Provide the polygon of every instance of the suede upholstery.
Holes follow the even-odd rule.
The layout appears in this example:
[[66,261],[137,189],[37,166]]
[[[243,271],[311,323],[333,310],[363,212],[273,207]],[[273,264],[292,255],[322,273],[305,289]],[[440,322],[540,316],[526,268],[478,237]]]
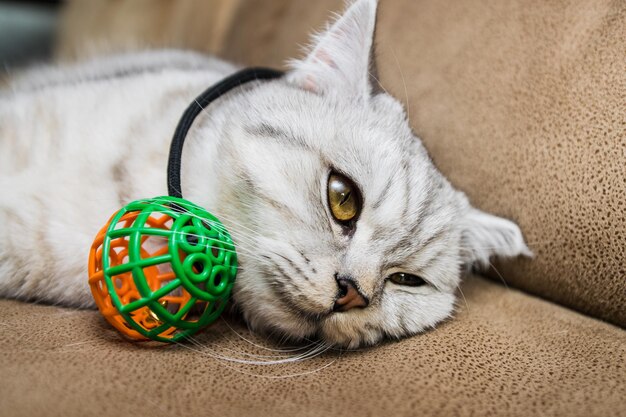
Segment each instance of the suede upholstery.
[[[385,415],[626,416],[626,332],[618,326],[626,327],[626,169],[626,70],[626,2],[611,0],[527,2],[381,0],[377,33],[377,61],[381,85],[408,106],[411,124],[443,172],[481,208],[517,220],[537,258],[531,261],[522,259],[497,263],[490,274],[495,281],[473,276],[464,282],[455,317],[430,332],[404,340],[354,352],[330,351],[304,362],[265,366],[229,362],[223,357],[255,359],[249,354],[276,356],[276,345],[252,335],[233,318],[221,322],[197,337],[197,344],[169,346],[129,343],[112,330],[95,311],[78,311],[0,299],[0,323],[4,337],[0,339],[0,416],[178,415],[375,416]],[[298,56],[311,28],[321,29],[330,12],[342,10],[342,0],[210,0],[193,3],[158,0],[75,0],[68,3],[58,57],[75,58],[94,53],[143,46],[188,46],[247,64],[281,66],[288,57]]]
[[283,365],[257,366],[238,364],[214,358],[218,355],[247,359],[247,354],[276,355],[242,340],[234,332],[268,349],[276,347],[253,336],[242,325],[231,322],[232,331],[223,321],[197,337],[198,346],[189,343],[177,346],[154,346],[126,342],[94,311],[78,311],[3,300],[0,304],[4,338],[0,342],[0,366],[4,382],[0,387],[0,416],[158,416],[179,415],[212,416],[401,416],[492,415],[515,416],[626,416],[626,365],[626,331],[481,278],[470,278],[463,287],[466,301],[461,300],[457,316],[433,331],[412,338],[354,352],[331,351],[308,361]]

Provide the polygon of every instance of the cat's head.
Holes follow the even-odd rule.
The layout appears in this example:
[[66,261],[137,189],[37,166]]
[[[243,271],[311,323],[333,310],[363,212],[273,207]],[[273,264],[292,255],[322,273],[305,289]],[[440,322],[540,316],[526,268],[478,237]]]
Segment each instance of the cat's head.
[[326,31],[317,36],[310,53],[304,60],[295,61],[284,79],[262,83],[241,93],[230,110],[240,109],[227,122],[227,137],[220,149],[222,183],[226,185],[220,195],[219,212],[236,240],[241,265],[233,297],[252,329],[291,339],[319,338],[328,343],[351,347],[376,343],[385,337],[400,338],[429,328],[451,315],[463,266],[487,262],[491,255],[512,256],[529,253],[518,227],[510,221],[472,209],[463,193],[455,190],[432,163],[418,138],[412,132],[401,103],[381,90],[375,78],[372,51],[376,14],[376,0],[358,0]]

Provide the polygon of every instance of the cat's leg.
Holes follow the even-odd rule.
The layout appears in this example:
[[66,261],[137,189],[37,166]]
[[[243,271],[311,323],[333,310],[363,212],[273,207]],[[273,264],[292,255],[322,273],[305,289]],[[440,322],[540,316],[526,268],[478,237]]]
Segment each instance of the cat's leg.
[[52,132],[56,132],[50,118],[42,113],[43,106],[31,100],[11,96],[11,100],[0,100],[0,297],[5,297],[34,300],[78,306],[92,305],[86,278],[86,256],[90,238],[80,231],[80,225],[74,224],[73,213],[66,210],[73,199],[67,190],[79,179],[65,178],[63,169],[70,161],[58,161],[58,154],[62,154],[60,138],[51,139]]
[[81,214],[69,208],[68,196],[57,195],[49,188],[55,184],[50,183],[43,187],[43,183],[29,177],[29,172],[13,176],[3,176],[0,180],[0,190],[3,195],[0,201],[0,297],[4,297],[82,307],[92,306],[93,302],[87,282],[87,256],[92,237],[84,232],[81,225],[76,223]]

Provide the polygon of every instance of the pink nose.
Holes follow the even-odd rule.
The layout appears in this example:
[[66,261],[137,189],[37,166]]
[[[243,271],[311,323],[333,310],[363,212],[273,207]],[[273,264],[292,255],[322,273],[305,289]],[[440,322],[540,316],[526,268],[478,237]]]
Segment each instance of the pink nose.
[[367,307],[369,303],[366,297],[363,296],[357,289],[352,280],[342,278],[338,278],[337,281],[339,289],[337,298],[335,302],[333,310],[343,312],[355,308],[362,308]]

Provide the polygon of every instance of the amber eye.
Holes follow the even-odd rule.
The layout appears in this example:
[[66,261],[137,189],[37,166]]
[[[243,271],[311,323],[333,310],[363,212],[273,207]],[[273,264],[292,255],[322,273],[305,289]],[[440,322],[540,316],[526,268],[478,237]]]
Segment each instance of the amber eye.
[[361,209],[361,197],[358,189],[352,181],[343,175],[335,173],[331,173],[328,182],[328,201],[331,213],[336,220],[341,223],[346,223],[355,221],[359,216]]
[[409,286],[421,286],[426,284],[426,281],[420,277],[415,275],[404,273],[394,273],[388,277],[389,280],[398,285]]

